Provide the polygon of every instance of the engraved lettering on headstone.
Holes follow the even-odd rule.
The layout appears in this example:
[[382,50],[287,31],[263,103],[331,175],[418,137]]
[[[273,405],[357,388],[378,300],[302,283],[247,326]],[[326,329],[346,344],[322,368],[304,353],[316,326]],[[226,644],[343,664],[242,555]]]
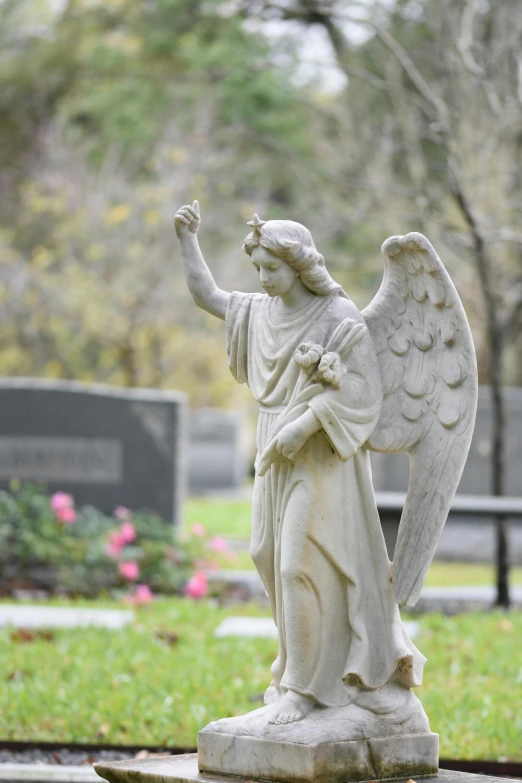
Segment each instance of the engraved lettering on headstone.
[[0,478],[5,479],[45,480],[89,484],[119,484],[122,480],[122,442],[116,439],[91,438],[39,437],[0,437]]

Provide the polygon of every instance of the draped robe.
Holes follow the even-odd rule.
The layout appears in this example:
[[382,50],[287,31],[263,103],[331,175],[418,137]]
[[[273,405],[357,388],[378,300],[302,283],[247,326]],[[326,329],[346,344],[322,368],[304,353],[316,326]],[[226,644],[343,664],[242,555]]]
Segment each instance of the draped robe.
[[363,336],[344,358],[345,372],[340,389],[324,382],[309,383],[296,406],[296,390],[303,387],[303,372],[292,356],[303,341],[325,346],[346,319],[365,324],[353,302],[338,295],[318,296],[295,313],[280,315],[277,300],[266,295],[232,292],[226,312],[227,350],[230,370],[238,382],[247,384],[260,407],[256,443],[259,456],[295,408],[298,413],[310,407],[322,426],[299,451],[293,461],[279,457],[263,477],[256,475],[254,483],[251,554],[266,589],[278,631],[279,653],[272,669],[275,686],[315,698],[321,706],[344,706],[353,699],[353,685],[372,690],[392,680],[409,687],[420,684],[425,660],[405,633],[392,592],[391,570],[373,491],[369,454],[364,445],[378,421],[382,403],[380,373],[371,338],[365,326]]

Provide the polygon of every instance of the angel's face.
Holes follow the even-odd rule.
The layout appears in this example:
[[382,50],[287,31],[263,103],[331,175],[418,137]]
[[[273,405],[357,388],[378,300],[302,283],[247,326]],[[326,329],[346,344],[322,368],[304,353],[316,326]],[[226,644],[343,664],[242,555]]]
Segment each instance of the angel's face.
[[269,296],[280,296],[285,294],[295,285],[299,278],[297,272],[286,263],[270,252],[261,245],[253,249],[251,257],[253,264],[259,275],[260,284]]

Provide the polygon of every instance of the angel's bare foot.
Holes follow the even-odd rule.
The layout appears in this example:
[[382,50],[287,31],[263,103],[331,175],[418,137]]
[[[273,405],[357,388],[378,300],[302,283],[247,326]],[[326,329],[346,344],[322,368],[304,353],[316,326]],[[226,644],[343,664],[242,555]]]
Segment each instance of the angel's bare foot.
[[278,725],[291,723],[299,721],[305,718],[317,705],[315,700],[311,697],[305,696],[289,690],[276,705],[269,719],[268,723]]

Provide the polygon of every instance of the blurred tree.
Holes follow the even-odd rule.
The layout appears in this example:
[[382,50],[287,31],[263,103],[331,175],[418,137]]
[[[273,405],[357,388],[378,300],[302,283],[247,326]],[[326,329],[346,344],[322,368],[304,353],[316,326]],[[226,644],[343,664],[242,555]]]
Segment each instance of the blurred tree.
[[[178,204],[197,195],[205,209],[204,238],[220,249],[214,262],[224,283],[233,287],[241,277],[231,250],[240,257],[240,244],[253,210],[270,204],[291,205],[308,183],[285,150],[313,159],[313,122],[302,93],[286,79],[293,67],[292,51],[275,66],[272,50],[262,34],[250,30],[218,0],[159,0],[146,4],[133,0],[71,0],[61,5],[25,0],[0,4],[2,38],[0,100],[5,111],[0,122],[0,140],[5,138],[0,163],[4,186],[0,221],[1,263],[0,370],[12,374],[38,374],[101,380],[129,385],[173,385],[191,392],[194,404],[229,404],[232,387],[222,369],[222,331],[211,327],[194,311],[170,261],[175,252],[171,215]],[[237,230],[233,242],[227,230]]]
[[[496,5],[476,0],[398,0],[394,3],[343,3],[338,0],[150,0],[63,0],[3,0],[0,11],[0,371],[91,379],[115,383],[174,386],[190,391],[194,404],[229,404],[237,392],[222,369],[222,328],[192,308],[175,265],[171,216],[177,204],[199,197],[203,210],[202,242],[216,253],[208,259],[223,287],[254,287],[247,260],[238,261],[246,221],[255,209],[266,217],[290,217],[307,222],[336,277],[363,305],[383,273],[375,248],[389,234],[418,228],[449,250],[448,265],[466,301],[478,339],[481,379],[494,389],[493,492],[503,493],[503,406],[500,386],[506,357],[522,346],[522,236],[520,232],[522,167],[521,9],[515,0]],[[317,80],[296,78],[306,29],[322,29],[348,82],[338,94],[324,93]],[[508,603],[506,529],[503,520],[498,521],[499,603]]]
[[[57,117],[61,118],[66,140],[88,144],[90,160],[102,166],[109,148],[128,172],[150,173],[150,158],[167,125],[173,123],[186,134],[211,134],[229,144],[233,138],[239,155],[262,145],[267,158],[275,156],[263,141],[262,136],[281,137],[304,154],[312,154],[313,146],[297,93],[288,82],[295,63],[291,49],[276,65],[264,35],[249,31],[221,0],[155,0],[149,4],[136,0],[67,0],[59,4],[46,0],[7,0],[0,4],[0,163],[3,210],[16,205],[17,186],[39,158],[44,131]],[[279,167],[273,167],[271,174],[277,196],[282,198],[288,185],[284,172],[278,182]],[[204,110],[209,102],[213,111]]]

